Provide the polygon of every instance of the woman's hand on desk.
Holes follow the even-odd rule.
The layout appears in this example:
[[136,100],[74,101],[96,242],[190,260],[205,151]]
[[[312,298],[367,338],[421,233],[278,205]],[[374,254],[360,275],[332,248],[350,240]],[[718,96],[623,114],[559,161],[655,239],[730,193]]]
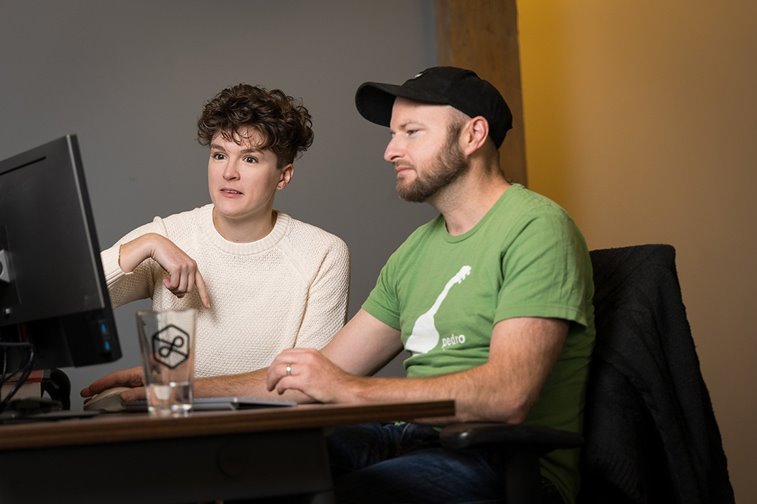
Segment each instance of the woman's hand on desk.
[[98,379],[80,391],[82,397],[90,397],[107,389],[115,387],[128,387],[131,389],[121,393],[121,398],[125,401],[145,398],[145,391],[143,385],[143,371],[142,367],[134,367],[111,373]]

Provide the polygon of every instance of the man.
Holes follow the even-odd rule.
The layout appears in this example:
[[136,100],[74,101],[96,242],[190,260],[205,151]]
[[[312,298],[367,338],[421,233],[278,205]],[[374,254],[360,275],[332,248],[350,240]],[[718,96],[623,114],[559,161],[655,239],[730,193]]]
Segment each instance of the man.
[[[397,191],[406,200],[429,202],[441,215],[416,230],[390,257],[363,307],[322,351],[295,348],[279,353],[267,371],[199,381],[196,388],[201,395],[257,394],[266,389],[302,401],[357,403],[455,399],[457,421],[495,421],[538,424],[580,431],[588,365],[594,339],[591,270],[587,249],[580,232],[564,211],[548,199],[506,181],[499,168],[498,149],[511,125],[511,112],[496,88],[469,70],[435,66],[398,85],[364,83],[356,93],[356,107],[367,120],[390,127],[392,134],[384,158],[395,167]],[[494,453],[482,452],[449,452],[439,448],[437,431],[432,425],[362,425],[336,430],[329,440],[338,502],[484,502],[497,500],[503,493],[501,464]],[[541,466],[546,494],[556,502],[572,503],[578,490],[576,451],[563,451],[546,455]],[[408,378],[369,378],[404,348],[412,354],[405,362]]]
[[[430,68],[399,86],[376,83],[364,83],[356,93],[356,107],[367,120],[390,127],[392,136],[383,157],[395,167],[397,192],[407,200],[429,202],[441,215],[415,231],[388,260],[362,309],[321,353],[306,348],[283,351],[268,368],[267,387],[280,393],[296,393],[321,402],[366,402],[455,398],[457,420],[493,420],[515,423],[528,422],[579,431],[589,360],[594,341],[591,266],[583,237],[564,211],[548,199],[506,181],[499,168],[498,149],[512,123],[510,110],[496,89],[471,71],[447,67]],[[501,464],[491,452],[453,453],[439,448],[435,428],[413,425],[361,426],[336,431],[330,440],[338,502],[463,502],[495,500],[503,494]],[[577,489],[577,451],[563,451],[546,456],[542,466],[546,494],[552,493],[555,501],[573,502]],[[367,378],[403,349],[413,353],[405,362],[408,378]]]

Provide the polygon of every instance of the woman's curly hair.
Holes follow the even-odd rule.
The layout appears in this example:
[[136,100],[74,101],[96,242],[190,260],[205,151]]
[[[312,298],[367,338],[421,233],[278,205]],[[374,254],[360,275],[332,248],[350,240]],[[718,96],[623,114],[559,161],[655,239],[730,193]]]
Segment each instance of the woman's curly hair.
[[220,133],[224,139],[240,143],[245,137],[243,129],[253,128],[259,132],[263,138],[263,144],[254,146],[260,150],[269,149],[277,155],[279,168],[292,163],[297,155],[310,147],[313,141],[312,120],[308,111],[299,100],[287,95],[278,89],[268,90],[264,88],[247,84],[237,84],[220,92],[212,99],[206,103],[198,123],[198,142],[203,145],[209,145],[215,135]]

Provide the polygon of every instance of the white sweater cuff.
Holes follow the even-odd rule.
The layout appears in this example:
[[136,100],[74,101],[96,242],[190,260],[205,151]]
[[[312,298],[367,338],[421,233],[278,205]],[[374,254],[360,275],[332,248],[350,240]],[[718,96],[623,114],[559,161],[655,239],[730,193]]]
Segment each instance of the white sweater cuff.
[[122,270],[119,264],[120,245],[117,244],[112,247],[101,252],[101,258],[106,284],[109,289],[114,284],[119,280],[128,274]]

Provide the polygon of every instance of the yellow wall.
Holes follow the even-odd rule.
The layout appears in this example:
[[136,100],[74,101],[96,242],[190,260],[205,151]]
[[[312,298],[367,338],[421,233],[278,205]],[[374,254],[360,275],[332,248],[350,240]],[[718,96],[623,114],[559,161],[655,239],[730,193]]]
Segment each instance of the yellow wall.
[[757,423],[757,322],[757,229],[755,205],[757,198],[757,3],[752,0],[518,0],[518,9],[529,187],[550,196],[568,209],[582,228],[592,248],[659,242],[676,246],[682,290],[701,364],[724,440],[732,482],[738,502],[757,502],[757,480],[752,474],[757,445],[751,431]]

